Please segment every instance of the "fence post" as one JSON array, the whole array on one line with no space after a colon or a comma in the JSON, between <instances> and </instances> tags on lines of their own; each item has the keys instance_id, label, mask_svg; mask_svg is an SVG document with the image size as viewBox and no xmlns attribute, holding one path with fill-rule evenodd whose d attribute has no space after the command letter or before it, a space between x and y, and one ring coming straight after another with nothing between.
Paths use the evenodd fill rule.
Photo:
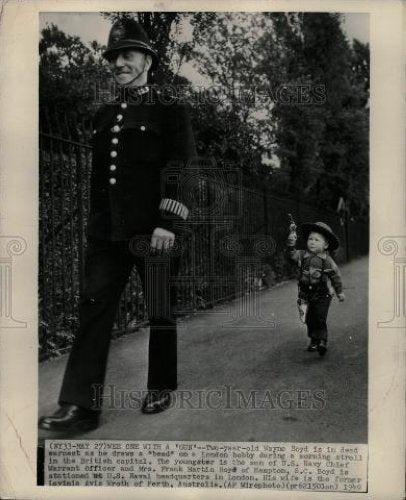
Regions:
<instances>
[{"instance_id":1,"label":"fence post","mask_svg":"<svg viewBox=\"0 0 406 500\"><path fill-rule=\"evenodd\" d=\"M77 185L78 207L78 256L79 278L79 291L82 292L84 275L84 213L83 206L84 202L83 197L83 166L80 147L75 147L76 165L76 181ZM76 129L78 128L76 113L73 116L73 124Z\"/></svg>"},{"instance_id":2,"label":"fence post","mask_svg":"<svg viewBox=\"0 0 406 500\"><path fill-rule=\"evenodd\" d=\"M263 198L264 218L264 230L265 236L268 236L269 232L269 228L268 209L268 188L265 182L263 185Z\"/></svg>"}]
</instances>

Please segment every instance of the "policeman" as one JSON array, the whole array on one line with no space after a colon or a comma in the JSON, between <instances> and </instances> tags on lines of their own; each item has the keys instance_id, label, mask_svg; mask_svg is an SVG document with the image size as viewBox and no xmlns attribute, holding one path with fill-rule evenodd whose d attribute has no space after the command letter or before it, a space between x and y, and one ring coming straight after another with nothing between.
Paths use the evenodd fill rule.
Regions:
<instances>
[{"instance_id":1,"label":"policeman","mask_svg":"<svg viewBox=\"0 0 406 500\"><path fill-rule=\"evenodd\" d=\"M85 283L79 306L80 326L69 357L59 398L59 408L54 415L40 418L40 427L49 430L86 430L98 427L101 404L101 391L104 381L111 331L121 295L134 264L142 281L150 323L148 390L142 406L143 413L156 413L167 409L171 402L171 392L177 388L177 335L173 309L174 293L168 281L176 275L179 262L179 252L174 252L172 248L178 241L178 230L180 223L188 218L189 210L178 182L196 153L187 106L174 99L169 99L147 84L148 71L156 67L158 59L143 29L136 21L125 19L114 24L110 32L107 49L104 54L119 89L118 99L100 108L94 119L92 172L91 176L90 211L87 229L88 243L85 265ZM158 265L153 261L159 256Z\"/></svg>"}]
</instances>

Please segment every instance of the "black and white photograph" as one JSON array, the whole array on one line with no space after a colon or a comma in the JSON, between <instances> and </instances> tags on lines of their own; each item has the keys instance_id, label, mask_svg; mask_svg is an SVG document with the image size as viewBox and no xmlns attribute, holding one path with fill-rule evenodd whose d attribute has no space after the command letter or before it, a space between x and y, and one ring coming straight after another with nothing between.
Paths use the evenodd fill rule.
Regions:
<instances>
[{"instance_id":1,"label":"black and white photograph","mask_svg":"<svg viewBox=\"0 0 406 500\"><path fill-rule=\"evenodd\" d=\"M375 230L377 163L372 164L374 128L372 14L366 9L307 9L253 10L175 9L104 9L88 11L58 9L57 2L52 9L37 10L37 59L30 63L36 73L37 104L33 114L37 123L36 150L36 206L33 248L22 230L8 231L2 275L2 320L9 330L31 329L31 316L23 317L11 301L11 274L28 251L35 254L36 291L31 302L38 325L30 348L37 371L32 446L36 487L54 490L121 486L139 496L144 490L198 492L206 499L226 489L242 494L289 492L296 499L304 492L366 494L371 491L370 456L376 406L386 403L373 395L372 376L390 377L383 368L372 369L372 338L379 329L397 360L401 342L396 337L404 326L404 237L387 228ZM389 283L382 286L382 297L373 286L379 288L375 253L381 257ZM384 301L384 310L374 306L376 299ZM388 443L395 439L388 422Z\"/></svg>"},{"instance_id":2,"label":"black and white photograph","mask_svg":"<svg viewBox=\"0 0 406 500\"><path fill-rule=\"evenodd\" d=\"M369 14L201 12L195 13L41 13L39 94L40 144L40 210L39 293L41 317L40 332L40 439L59 437L126 440L367 443L367 354L369 183ZM92 40L103 29L107 37Z\"/></svg>"}]
</instances>

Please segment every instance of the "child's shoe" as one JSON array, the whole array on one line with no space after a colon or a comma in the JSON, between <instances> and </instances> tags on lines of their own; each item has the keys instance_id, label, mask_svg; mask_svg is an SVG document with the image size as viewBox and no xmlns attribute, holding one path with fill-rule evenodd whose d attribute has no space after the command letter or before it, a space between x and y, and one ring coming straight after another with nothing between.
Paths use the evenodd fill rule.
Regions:
<instances>
[{"instance_id":1,"label":"child's shoe","mask_svg":"<svg viewBox=\"0 0 406 500\"><path fill-rule=\"evenodd\" d=\"M327 344L325 340L321 340L319 345L318 346L317 350L318 350L320 356L324 356L326 354L327 348Z\"/></svg>"},{"instance_id":2,"label":"child's shoe","mask_svg":"<svg viewBox=\"0 0 406 500\"><path fill-rule=\"evenodd\" d=\"M307 346L307 351L310 352L314 352L318 350L318 344L317 340L312 338L308 347Z\"/></svg>"}]
</instances>

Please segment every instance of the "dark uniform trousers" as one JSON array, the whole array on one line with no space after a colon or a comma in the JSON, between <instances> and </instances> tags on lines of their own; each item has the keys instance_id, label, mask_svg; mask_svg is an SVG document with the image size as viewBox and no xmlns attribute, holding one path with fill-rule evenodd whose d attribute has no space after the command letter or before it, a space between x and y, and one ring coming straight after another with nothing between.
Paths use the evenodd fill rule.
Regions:
<instances>
[{"instance_id":1,"label":"dark uniform trousers","mask_svg":"<svg viewBox=\"0 0 406 500\"><path fill-rule=\"evenodd\" d=\"M160 256L134 256L129 250L128 241L112 241L94 238L89 238L85 267L85 280L83 293L79 305L80 328L73 345L67 365L58 403L71 403L86 408L101 409L100 384L104 383L111 333L121 294L132 270L135 265L141 279L150 323L148 389L160 391L177 389L177 338L176 321L172 314L176 291L169 281L178 274L179 256L164 255Z\"/></svg>"}]
</instances>

